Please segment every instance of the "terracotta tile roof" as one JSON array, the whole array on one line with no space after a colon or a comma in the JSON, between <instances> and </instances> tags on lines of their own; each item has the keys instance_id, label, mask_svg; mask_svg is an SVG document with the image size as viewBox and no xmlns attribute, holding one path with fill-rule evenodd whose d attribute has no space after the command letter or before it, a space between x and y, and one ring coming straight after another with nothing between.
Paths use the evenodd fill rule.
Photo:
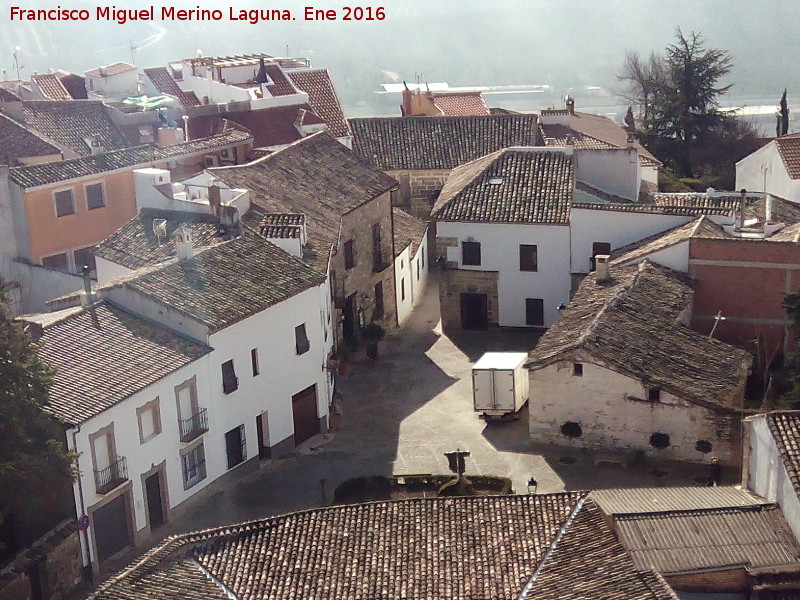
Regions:
<instances>
[{"instance_id":1,"label":"terracotta tile roof","mask_svg":"<svg viewBox=\"0 0 800 600\"><path fill-rule=\"evenodd\" d=\"M800 136L793 135L777 138L775 141L776 146L786 168L788 174L791 179L800 179Z\"/></svg>"},{"instance_id":2,"label":"terracotta tile roof","mask_svg":"<svg viewBox=\"0 0 800 600\"><path fill-rule=\"evenodd\" d=\"M615 149L621 147L613 144L574 130L567 125L559 124L540 124L540 132L546 146L565 146L570 137L576 149Z\"/></svg>"},{"instance_id":3,"label":"terracotta tile roof","mask_svg":"<svg viewBox=\"0 0 800 600\"><path fill-rule=\"evenodd\" d=\"M736 192L717 192L710 194L702 192L692 192L688 193L656 193L651 198L652 203L658 206L673 207L725 208L729 211L735 211L739 209L741 198L741 194ZM746 202L750 204L755 202L762 198L762 194L750 194L746 196Z\"/></svg>"},{"instance_id":4,"label":"terracotta tile roof","mask_svg":"<svg viewBox=\"0 0 800 600\"><path fill-rule=\"evenodd\" d=\"M268 213L299 213L305 215L309 242L304 249L304 258L321 271L326 273L331 247L338 243L339 229L342 216L395 187L397 182L360 159L351 151L326 132L320 132L246 165L209 169L213 175L231 187L251 190L251 214L245 222L257 229L262 218Z\"/></svg>"},{"instance_id":5,"label":"terracotta tile roof","mask_svg":"<svg viewBox=\"0 0 800 600\"><path fill-rule=\"evenodd\" d=\"M226 114L226 118L239 124L252 132L254 147L265 147L286 145L301 139L303 135L297 126L299 120L303 120L303 124L323 124L322 119L315 115L308 104L289 106Z\"/></svg>"},{"instance_id":6,"label":"terracotta tile roof","mask_svg":"<svg viewBox=\"0 0 800 600\"><path fill-rule=\"evenodd\" d=\"M472 92L440 92L431 94L434 105L438 108L443 116L470 116L489 115L490 112L484 100L480 91L474 91Z\"/></svg>"},{"instance_id":7,"label":"terracotta tile roof","mask_svg":"<svg viewBox=\"0 0 800 600\"><path fill-rule=\"evenodd\" d=\"M410 246L410 257L415 254L419 246L425 238L428 228L427 222L412 215L397 207L393 207L394 239L395 255L398 256L405 248Z\"/></svg>"},{"instance_id":8,"label":"terracotta tile roof","mask_svg":"<svg viewBox=\"0 0 800 600\"><path fill-rule=\"evenodd\" d=\"M225 229L220 227L217 218L212 215L150 209L142 209L138 215L96 246L94 253L96 257L108 260L130 269L136 269L157 264L176 256L175 248L174 231L182 226L188 228L192 235L195 249L204 248L238 235L238 228ZM165 219L167 234L160 242L153 231L153 223L155 219Z\"/></svg>"},{"instance_id":9,"label":"terracotta tile roof","mask_svg":"<svg viewBox=\"0 0 800 600\"><path fill-rule=\"evenodd\" d=\"M406 169L421 170L448 170L507 147L540 145L536 115L492 115L486 116L452 117L391 117L351 119L350 124L353 134L353 151L382 170Z\"/></svg>"},{"instance_id":10,"label":"terracotta tile roof","mask_svg":"<svg viewBox=\"0 0 800 600\"><path fill-rule=\"evenodd\" d=\"M71 73L59 72L58 76L61 82L68 91L72 98L76 100L87 99L88 96L85 84L85 77Z\"/></svg>"},{"instance_id":11,"label":"terracotta tile roof","mask_svg":"<svg viewBox=\"0 0 800 600\"><path fill-rule=\"evenodd\" d=\"M151 298L208 326L212 333L229 326L324 282L324 277L302 261L279 248L254 232L244 229L241 236L198 250L190 260L178 261L172 260L157 268L147 267L99 286L100 290L127 288Z\"/></svg>"},{"instance_id":12,"label":"terracotta tile roof","mask_svg":"<svg viewBox=\"0 0 800 600\"><path fill-rule=\"evenodd\" d=\"M118 62L109 65L89 70L84 73L86 76L95 77L111 76L131 71L136 70L135 66L128 63Z\"/></svg>"},{"instance_id":13,"label":"terracotta tile roof","mask_svg":"<svg viewBox=\"0 0 800 600\"><path fill-rule=\"evenodd\" d=\"M251 138L250 134L234 129L230 129L223 133L215 136L190 141L166 147L144 145L66 161L18 167L10 169L10 179L22 187L27 188L52 184L120 169L131 169L163 162L183 156L199 154L247 143Z\"/></svg>"},{"instance_id":14,"label":"terracotta tile roof","mask_svg":"<svg viewBox=\"0 0 800 600\"><path fill-rule=\"evenodd\" d=\"M54 74L31 75L31 81L35 84L45 97L51 100L72 100L72 97L59 78Z\"/></svg>"},{"instance_id":15,"label":"terracotta tile roof","mask_svg":"<svg viewBox=\"0 0 800 600\"><path fill-rule=\"evenodd\" d=\"M61 156L61 151L54 146L5 115L0 114L0 151L0 164L13 166L19 164L19 159L51 155Z\"/></svg>"},{"instance_id":16,"label":"terracotta tile roof","mask_svg":"<svg viewBox=\"0 0 800 600\"><path fill-rule=\"evenodd\" d=\"M279 65L274 63L272 64L266 64L266 72L271 82L266 87L272 96L279 96L292 95L298 93Z\"/></svg>"},{"instance_id":17,"label":"terracotta tile roof","mask_svg":"<svg viewBox=\"0 0 800 600\"><path fill-rule=\"evenodd\" d=\"M654 204L647 204L632 202L572 202L572 209L600 210L604 211L642 213L691 216L714 215L726 216L731 214L730 209L722 207L702 207L680 206L661 206Z\"/></svg>"},{"instance_id":18,"label":"terracotta tile roof","mask_svg":"<svg viewBox=\"0 0 800 600\"><path fill-rule=\"evenodd\" d=\"M629 264L645 258L654 253L689 240L694 237L699 237L707 239L720 239L728 237L725 231L718 225L704 216L687 223L653 235L615 250L612 253L612 264Z\"/></svg>"},{"instance_id":19,"label":"terracotta tile roof","mask_svg":"<svg viewBox=\"0 0 800 600\"><path fill-rule=\"evenodd\" d=\"M748 490L732 486L720 486L716 487L696 486L691 487L623 488L593 490L589 495L606 515L665 512L750 506L772 504Z\"/></svg>"},{"instance_id":20,"label":"terracotta tile roof","mask_svg":"<svg viewBox=\"0 0 800 600\"><path fill-rule=\"evenodd\" d=\"M98 302L94 307L62 312L64 318L46 325L41 340L41 356L57 369L56 375L45 410L65 423L78 424L94 416L211 351L208 347L186 339L171 331L130 314L107 302ZM36 317L25 317L32 321Z\"/></svg>"},{"instance_id":21,"label":"terracotta tile roof","mask_svg":"<svg viewBox=\"0 0 800 600\"><path fill-rule=\"evenodd\" d=\"M91 156L91 149L85 140L97 135L106 152L131 147L129 141L112 121L105 107L101 101L78 100L68 101L36 101L23 103L23 115L27 126L41 133L63 147L68 148L80 156Z\"/></svg>"},{"instance_id":22,"label":"terracotta tile roof","mask_svg":"<svg viewBox=\"0 0 800 600\"><path fill-rule=\"evenodd\" d=\"M618 531L620 542L627 549L637 569L651 569L665 575L690 571L717 569L734 566L764 567L794 564L800 564L800 549L779 507L772 504L755 506L615 515L614 527Z\"/></svg>"},{"instance_id":23,"label":"terracotta tile roof","mask_svg":"<svg viewBox=\"0 0 800 600\"><path fill-rule=\"evenodd\" d=\"M287 75L297 88L307 93L309 97L309 104L314 112L326 123L331 134L337 137L345 137L351 135L350 129L328 69L302 69L286 71Z\"/></svg>"},{"instance_id":24,"label":"terracotta tile roof","mask_svg":"<svg viewBox=\"0 0 800 600\"><path fill-rule=\"evenodd\" d=\"M777 411L766 414L767 423L775 441L778 453L783 463L796 494L800 497L800 411Z\"/></svg>"},{"instance_id":25,"label":"terracotta tile roof","mask_svg":"<svg viewBox=\"0 0 800 600\"><path fill-rule=\"evenodd\" d=\"M165 67L145 68L144 70L145 74L161 94L166 94L177 98L182 106L186 107L191 106L199 106L201 103L193 91L186 92L181 89Z\"/></svg>"},{"instance_id":26,"label":"terracotta tile roof","mask_svg":"<svg viewBox=\"0 0 800 600\"><path fill-rule=\"evenodd\" d=\"M568 224L574 181L573 159L562 152L530 148L512 148L500 151L454 169L444 186L433 208L432 215L435 219L452 221L560 224Z\"/></svg>"},{"instance_id":27,"label":"terracotta tile roof","mask_svg":"<svg viewBox=\"0 0 800 600\"><path fill-rule=\"evenodd\" d=\"M584 279L566 309L529 354L529 368L537 369L562 359L579 349L594 355L611 369L652 386L657 386L673 395L713 409L733 410L753 359L749 353L698 333L678 323L679 316L692 301L693 293L687 276L646 261L635 266L612 266L610 281L598 284L594 272Z\"/></svg>"},{"instance_id":28,"label":"terracotta tile roof","mask_svg":"<svg viewBox=\"0 0 800 600\"><path fill-rule=\"evenodd\" d=\"M793 224L800 222L800 204L772 196L772 221L780 223ZM763 222L766 216L766 200L763 198L759 198L754 201L749 201L746 210L746 218L756 218Z\"/></svg>"},{"instance_id":29,"label":"terracotta tile roof","mask_svg":"<svg viewBox=\"0 0 800 600\"><path fill-rule=\"evenodd\" d=\"M294 239L302 237L302 229L305 225L305 216L301 214L281 213L272 213L264 216L259 225L259 233L266 238L273 239Z\"/></svg>"},{"instance_id":30,"label":"terracotta tile roof","mask_svg":"<svg viewBox=\"0 0 800 600\"><path fill-rule=\"evenodd\" d=\"M165 597L162 586L167 582L170 598L223 598L208 587L194 588L199 579L188 571L203 572L231 597L243 600L274 600L304 597L326 600L346 598L353 600L436 600L604 598L610 600L675 600L668 586L652 574L638 574L592 503L583 501L583 493L573 493L484 497L433 498L329 507L174 537L147 553L138 562L103 583L90 598L97 600L128 600L145 597ZM581 551L582 543L592 551Z\"/></svg>"}]
</instances>

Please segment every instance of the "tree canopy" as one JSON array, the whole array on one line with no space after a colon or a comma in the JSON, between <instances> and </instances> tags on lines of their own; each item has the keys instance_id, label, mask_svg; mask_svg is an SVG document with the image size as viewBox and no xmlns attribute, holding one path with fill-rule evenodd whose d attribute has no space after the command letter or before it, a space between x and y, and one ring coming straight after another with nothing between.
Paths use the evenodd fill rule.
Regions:
<instances>
[{"instance_id":1,"label":"tree canopy","mask_svg":"<svg viewBox=\"0 0 800 600\"><path fill-rule=\"evenodd\" d=\"M640 124L639 135L643 144L683 178L704 177L706 182L729 188L733 186L732 155L734 162L757 148L757 136L753 126L735 119L719 109L719 100L732 86L720 83L732 68L732 57L726 50L707 48L703 36L693 31L687 36L677 27L675 42L667 46L663 54L654 52L645 60L635 52L628 52L617 78L625 85L624 97L636 105Z\"/></svg>"},{"instance_id":2,"label":"tree canopy","mask_svg":"<svg viewBox=\"0 0 800 600\"><path fill-rule=\"evenodd\" d=\"M3 292L3 284L0 280L0 483L0 523L10 513L22 519L38 518L42 507L49 506L61 496L74 477L74 455L66 451L63 428L43 411L54 376L54 370L39 357L37 346L23 328L23 324L12 319L8 311Z\"/></svg>"}]
</instances>

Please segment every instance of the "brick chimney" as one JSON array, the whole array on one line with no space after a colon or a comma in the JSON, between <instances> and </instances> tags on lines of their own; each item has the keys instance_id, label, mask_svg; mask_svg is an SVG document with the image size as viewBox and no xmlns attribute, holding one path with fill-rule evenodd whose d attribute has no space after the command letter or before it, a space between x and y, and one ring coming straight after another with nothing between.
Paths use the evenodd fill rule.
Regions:
<instances>
[{"instance_id":1,"label":"brick chimney","mask_svg":"<svg viewBox=\"0 0 800 600\"><path fill-rule=\"evenodd\" d=\"M208 188L208 200L214 214L218 217L220 217L221 199L221 191L219 186L215 183L211 183Z\"/></svg>"},{"instance_id":2,"label":"brick chimney","mask_svg":"<svg viewBox=\"0 0 800 600\"><path fill-rule=\"evenodd\" d=\"M402 94L401 112L401 116L408 116L412 115L413 108L412 107L413 92L409 89L405 81L403 82L404 88Z\"/></svg>"}]
</instances>

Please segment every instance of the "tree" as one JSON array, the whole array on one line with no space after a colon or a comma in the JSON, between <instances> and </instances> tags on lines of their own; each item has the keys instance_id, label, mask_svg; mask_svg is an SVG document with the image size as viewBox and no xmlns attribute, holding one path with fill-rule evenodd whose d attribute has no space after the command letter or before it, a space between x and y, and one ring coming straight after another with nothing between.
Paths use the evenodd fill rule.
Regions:
<instances>
[{"instance_id":1,"label":"tree","mask_svg":"<svg viewBox=\"0 0 800 600\"><path fill-rule=\"evenodd\" d=\"M621 96L639 108L639 119L646 130L650 121L652 105L655 95L665 86L665 66L663 58L660 54L652 52L647 59L643 59L636 51L627 51L621 70L616 75L617 80L623 83L624 87Z\"/></svg>"},{"instance_id":2,"label":"tree","mask_svg":"<svg viewBox=\"0 0 800 600\"><path fill-rule=\"evenodd\" d=\"M636 125L635 120L632 108L633 107L629 106L626 113L624 120L625 126L626 131L630 134L636 134Z\"/></svg>"},{"instance_id":3,"label":"tree","mask_svg":"<svg viewBox=\"0 0 800 600\"><path fill-rule=\"evenodd\" d=\"M776 115L777 119L776 132L776 137L781 137L787 135L789 124L789 112L787 100L787 89L784 89L780 102L780 110Z\"/></svg>"},{"instance_id":4,"label":"tree","mask_svg":"<svg viewBox=\"0 0 800 600\"><path fill-rule=\"evenodd\" d=\"M48 401L48 391L53 382L54 370L38 356L38 348L23 328L21 323L12 319L8 311L2 281L0 281L0 483L0 523L10 514L21 519L41 519L39 510L57 500L74 477L75 456L65 450L62 427L42 411Z\"/></svg>"}]
</instances>

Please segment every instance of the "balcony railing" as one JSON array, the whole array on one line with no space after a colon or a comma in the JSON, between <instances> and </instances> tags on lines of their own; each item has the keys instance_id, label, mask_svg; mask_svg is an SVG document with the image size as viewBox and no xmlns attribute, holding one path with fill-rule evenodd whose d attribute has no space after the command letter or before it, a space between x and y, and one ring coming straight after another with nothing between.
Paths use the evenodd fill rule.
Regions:
<instances>
[{"instance_id":1,"label":"balcony railing","mask_svg":"<svg viewBox=\"0 0 800 600\"><path fill-rule=\"evenodd\" d=\"M94 470L96 486L98 494L104 494L120 485L122 483L128 480L126 457L118 457L117 460L104 469Z\"/></svg>"},{"instance_id":2,"label":"balcony railing","mask_svg":"<svg viewBox=\"0 0 800 600\"><path fill-rule=\"evenodd\" d=\"M180 438L181 442L188 442L196 438L203 433L208 431L208 426L207 409L203 408L188 418L179 421L180 431Z\"/></svg>"}]
</instances>

